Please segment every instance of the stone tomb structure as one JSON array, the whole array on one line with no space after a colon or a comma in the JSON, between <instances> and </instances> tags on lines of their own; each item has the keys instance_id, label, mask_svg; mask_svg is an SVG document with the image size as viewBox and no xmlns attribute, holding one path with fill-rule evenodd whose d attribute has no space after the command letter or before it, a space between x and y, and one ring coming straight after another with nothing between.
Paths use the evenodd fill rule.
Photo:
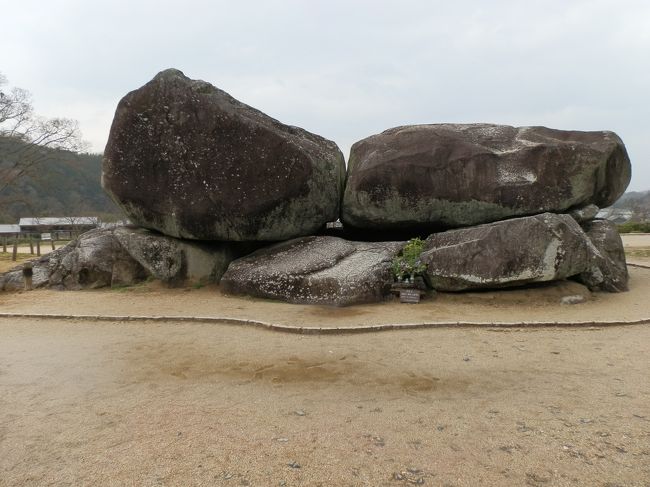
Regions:
<instances>
[{"instance_id":1,"label":"stone tomb structure","mask_svg":"<svg viewBox=\"0 0 650 487\"><path fill-rule=\"evenodd\" d=\"M412 236L426 239L420 261L426 266L423 276L429 289L451 292L516 286L563 279L575 279L594 291L618 292L627 290L627 272L621 239L613 223L595 219L599 208L611 205L623 194L631 178L630 162L623 142L614 132L585 132L485 124L437 124L396 127L354 143L346 171L343 155L335 143L303 129L284 124L239 101L207 82L190 79L176 69L159 72L149 83L127 94L117 107L103 161L102 186L135 225L88 232L69 245L33 262L32 286L72 289L127 285L152 277L177 286L193 282L220 283L226 292L301 303L340 305L380 301L391 295L393 280L392 262ZM22 272L17 269L0 276L0 290L23 289ZM340 220L344 227L327 231L326 223Z\"/></svg>"}]
</instances>

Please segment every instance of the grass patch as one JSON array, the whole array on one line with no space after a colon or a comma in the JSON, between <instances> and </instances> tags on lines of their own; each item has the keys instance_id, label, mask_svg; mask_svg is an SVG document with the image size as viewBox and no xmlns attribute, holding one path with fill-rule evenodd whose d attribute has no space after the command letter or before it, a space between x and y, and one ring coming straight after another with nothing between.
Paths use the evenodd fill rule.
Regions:
<instances>
[{"instance_id":1,"label":"grass patch","mask_svg":"<svg viewBox=\"0 0 650 487\"><path fill-rule=\"evenodd\" d=\"M617 226L620 233L650 233L650 222L628 222Z\"/></svg>"}]
</instances>

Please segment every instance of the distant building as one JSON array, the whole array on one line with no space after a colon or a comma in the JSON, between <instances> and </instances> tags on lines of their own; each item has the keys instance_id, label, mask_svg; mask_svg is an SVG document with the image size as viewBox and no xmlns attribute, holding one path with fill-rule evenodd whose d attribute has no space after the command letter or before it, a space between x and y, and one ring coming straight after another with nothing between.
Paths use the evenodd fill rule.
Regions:
<instances>
[{"instance_id":1,"label":"distant building","mask_svg":"<svg viewBox=\"0 0 650 487\"><path fill-rule=\"evenodd\" d=\"M633 211L629 209L624 209L608 207L600 210L595 218L608 220L615 224L619 225L627 222L631 220L634 215Z\"/></svg>"},{"instance_id":2,"label":"distant building","mask_svg":"<svg viewBox=\"0 0 650 487\"><path fill-rule=\"evenodd\" d=\"M18 225L22 234L45 234L43 233L53 234L57 238L71 238L97 227L99 218L95 217L39 217L35 218L21 218Z\"/></svg>"},{"instance_id":3,"label":"distant building","mask_svg":"<svg viewBox=\"0 0 650 487\"><path fill-rule=\"evenodd\" d=\"M4 224L0 224L0 236L5 237L15 236L21 233L21 230L19 225Z\"/></svg>"}]
</instances>

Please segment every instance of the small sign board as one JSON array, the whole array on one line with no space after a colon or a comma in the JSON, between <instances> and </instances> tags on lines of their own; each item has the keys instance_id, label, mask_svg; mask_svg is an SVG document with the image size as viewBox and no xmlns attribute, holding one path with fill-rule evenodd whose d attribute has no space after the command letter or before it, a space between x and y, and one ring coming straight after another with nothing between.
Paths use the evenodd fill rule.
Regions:
<instances>
[{"instance_id":1,"label":"small sign board","mask_svg":"<svg viewBox=\"0 0 650 487\"><path fill-rule=\"evenodd\" d=\"M416 304L420 302L420 290L416 289L400 289L399 294L401 303L407 303Z\"/></svg>"}]
</instances>

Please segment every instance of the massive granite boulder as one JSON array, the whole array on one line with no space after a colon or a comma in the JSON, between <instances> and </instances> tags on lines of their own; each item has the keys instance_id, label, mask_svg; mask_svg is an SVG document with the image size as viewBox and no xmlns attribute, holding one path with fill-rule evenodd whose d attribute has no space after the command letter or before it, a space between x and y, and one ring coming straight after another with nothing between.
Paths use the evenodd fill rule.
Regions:
<instances>
[{"instance_id":1,"label":"massive granite boulder","mask_svg":"<svg viewBox=\"0 0 650 487\"><path fill-rule=\"evenodd\" d=\"M431 235L425 242L425 248L420 258L427 266L426 278L434 289L442 291L459 291L471 289L508 287L530 283L563 279L585 272L596 262L598 252L574 219L567 215L545 213L540 215L518 218L467 228L452 230Z\"/></svg>"},{"instance_id":2,"label":"massive granite boulder","mask_svg":"<svg viewBox=\"0 0 650 487\"><path fill-rule=\"evenodd\" d=\"M339 306L380 301L389 295L392 282L391 262L403 246L404 242L355 242L327 236L314 236L296 239L259 250L230 264L220 283L224 292L281 300L293 303L333 305Z\"/></svg>"},{"instance_id":3,"label":"massive granite boulder","mask_svg":"<svg viewBox=\"0 0 650 487\"><path fill-rule=\"evenodd\" d=\"M137 228L119 227L114 229L97 229L83 234L71 243L33 261L33 288L48 287L58 289L87 289L133 285L149 278L157 279L171 286L193 283L217 283L232 260L251 251L250 245L233 243L200 243L176 239ZM11 291L24 289L22 270L20 266L0 276L0 290Z\"/></svg>"},{"instance_id":4,"label":"massive granite boulder","mask_svg":"<svg viewBox=\"0 0 650 487\"><path fill-rule=\"evenodd\" d=\"M598 251L598 255L587 270L577 276L577 280L588 286L593 291L623 292L628 290L628 274L623 243L615 224L606 220L593 220L583 225L583 229Z\"/></svg>"},{"instance_id":5,"label":"massive granite boulder","mask_svg":"<svg viewBox=\"0 0 650 487\"><path fill-rule=\"evenodd\" d=\"M126 95L118 105L104 155L102 177L102 186L135 224L178 238L232 241L278 241L311 234L328 222L338 218L345 173L344 157L335 143L297 127L288 126L239 101L208 83L189 79L177 70L170 69L160 73L142 87Z\"/></svg>"},{"instance_id":6,"label":"massive granite boulder","mask_svg":"<svg viewBox=\"0 0 650 487\"><path fill-rule=\"evenodd\" d=\"M621 138L611 132L584 132L555 130L543 127L516 127L485 124L436 124L396 127L353 144L351 152L341 218L347 226L375 230L439 229L474 225L518 216L552 212L560 213L593 204L599 207L609 206L623 193L631 178L630 162Z\"/></svg>"}]
</instances>

